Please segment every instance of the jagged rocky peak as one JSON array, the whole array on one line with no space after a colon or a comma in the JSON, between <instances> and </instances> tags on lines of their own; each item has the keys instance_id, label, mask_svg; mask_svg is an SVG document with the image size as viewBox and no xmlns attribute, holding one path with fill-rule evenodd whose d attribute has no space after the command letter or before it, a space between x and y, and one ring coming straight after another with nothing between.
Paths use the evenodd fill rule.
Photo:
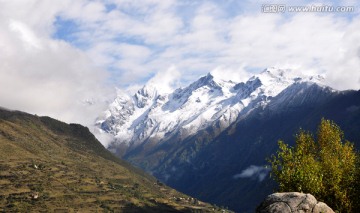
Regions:
<instances>
[{"instance_id":1,"label":"jagged rocky peak","mask_svg":"<svg viewBox=\"0 0 360 213\"><path fill-rule=\"evenodd\" d=\"M137 106L137 107L142 108L149 104L157 97L158 93L158 91L156 87L152 84L147 84L138 90L134 96L135 102Z\"/></svg>"},{"instance_id":2,"label":"jagged rocky peak","mask_svg":"<svg viewBox=\"0 0 360 213\"><path fill-rule=\"evenodd\" d=\"M227 81L217 78L216 78L210 73L208 73L208 74L200 78L196 81L192 83L188 86L184 88L182 88L176 89L172 95L172 98L183 102L183 103L187 102L189 97L195 93L202 93L204 96L204 93L212 94L214 96L223 95L230 92L231 88L235 85L235 83L231 81ZM196 97L196 102L201 102L200 97Z\"/></svg>"},{"instance_id":3,"label":"jagged rocky peak","mask_svg":"<svg viewBox=\"0 0 360 213\"><path fill-rule=\"evenodd\" d=\"M251 78L246 82L242 82L238 83L234 86L234 90L236 90L240 89L244 87L259 87L261 84L261 82L259 78L258 77L254 78L256 77L252 78Z\"/></svg>"},{"instance_id":4,"label":"jagged rocky peak","mask_svg":"<svg viewBox=\"0 0 360 213\"><path fill-rule=\"evenodd\" d=\"M158 91L155 85L150 83L147 84L142 87L142 88L137 91L135 95L151 98L155 97L157 95Z\"/></svg>"},{"instance_id":5,"label":"jagged rocky peak","mask_svg":"<svg viewBox=\"0 0 360 213\"><path fill-rule=\"evenodd\" d=\"M214 76L210 73L209 72L206 76L202 77L191 86L195 89L205 86L209 86L211 88L217 89L221 89L221 88L217 82L215 81Z\"/></svg>"},{"instance_id":6,"label":"jagged rocky peak","mask_svg":"<svg viewBox=\"0 0 360 213\"><path fill-rule=\"evenodd\" d=\"M144 86L136 92L133 96L134 101L137 106L137 107L142 108L146 105L150 104L155 100L156 100L159 95L159 92L157 88L153 85L146 84L145 86Z\"/></svg>"},{"instance_id":7,"label":"jagged rocky peak","mask_svg":"<svg viewBox=\"0 0 360 213\"><path fill-rule=\"evenodd\" d=\"M167 136L183 130L189 134L196 134L197 131L212 126L221 126L221 129L225 129L240 116L244 116L254 108L267 105L276 96L291 85L297 82L320 82L322 78L319 76L310 76L304 75L295 70L285 70L272 67L267 69L260 73L255 75L245 82L236 83L232 81L227 81L215 76L210 73L200 78L186 87L177 89L173 91L166 90L157 82L150 81L132 96L119 92L117 97L109 107L104 118L97 121L98 127L104 131L113 134L117 140L116 143L123 143L128 145L145 143L147 139L152 137L159 138Z\"/></svg>"},{"instance_id":8,"label":"jagged rocky peak","mask_svg":"<svg viewBox=\"0 0 360 213\"><path fill-rule=\"evenodd\" d=\"M207 86L212 89L217 89L221 90L221 88L217 82L215 81L214 76L210 73L206 74L208 75L202 77L193 83L191 84L187 87L183 89L177 90L178 94L179 92L188 91L195 91L195 90L205 86Z\"/></svg>"}]
</instances>

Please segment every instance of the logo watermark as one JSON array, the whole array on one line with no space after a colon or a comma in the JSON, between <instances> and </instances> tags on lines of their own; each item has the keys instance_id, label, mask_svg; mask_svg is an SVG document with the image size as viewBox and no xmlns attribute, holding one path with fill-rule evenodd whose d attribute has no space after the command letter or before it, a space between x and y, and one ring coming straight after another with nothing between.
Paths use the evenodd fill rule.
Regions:
<instances>
[{"instance_id":1,"label":"logo watermark","mask_svg":"<svg viewBox=\"0 0 360 213\"><path fill-rule=\"evenodd\" d=\"M342 6L322 5L316 5L296 6L288 6L284 4L265 4L261 6L261 11L264 13L283 13L287 12L292 13L297 13L318 12L322 12L333 13L331 12L345 13L354 12L354 6Z\"/></svg>"}]
</instances>

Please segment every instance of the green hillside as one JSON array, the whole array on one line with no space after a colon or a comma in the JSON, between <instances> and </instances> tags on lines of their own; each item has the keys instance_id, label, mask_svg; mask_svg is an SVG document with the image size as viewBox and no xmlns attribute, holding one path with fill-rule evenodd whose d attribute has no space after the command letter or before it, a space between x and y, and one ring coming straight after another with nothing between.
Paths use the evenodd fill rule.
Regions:
<instances>
[{"instance_id":1,"label":"green hillside","mask_svg":"<svg viewBox=\"0 0 360 213\"><path fill-rule=\"evenodd\" d=\"M221 209L217 208L180 193L164 185L151 176L147 175L143 172L116 158L100 144L87 128L77 124L66 124L48 117L40 117L16 111L8 111L0 108L0 211L7 212L211 212Z\"/></svg>"}]
</instances>

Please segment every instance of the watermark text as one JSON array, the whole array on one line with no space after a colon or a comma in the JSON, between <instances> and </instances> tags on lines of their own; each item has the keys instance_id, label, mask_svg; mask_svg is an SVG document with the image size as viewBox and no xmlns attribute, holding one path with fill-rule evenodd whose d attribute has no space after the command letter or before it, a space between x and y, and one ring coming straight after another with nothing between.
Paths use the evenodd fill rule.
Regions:
<instances>
[{"instance_id":1,"label":"watermark text","mask_svg":"<svg viewBox=\"0 0 360 213\"><path fill-rule=\"evenodd\" d=\"M316 5L296 6L290 6L283 4L265 4L261 6L261 11L264 13L283 13L287 12L292 13L301 13L316 12L333 13L331 12L345 13L354 12L354 6L342 6L322 5Z\"/></svg>"}]
</instances>

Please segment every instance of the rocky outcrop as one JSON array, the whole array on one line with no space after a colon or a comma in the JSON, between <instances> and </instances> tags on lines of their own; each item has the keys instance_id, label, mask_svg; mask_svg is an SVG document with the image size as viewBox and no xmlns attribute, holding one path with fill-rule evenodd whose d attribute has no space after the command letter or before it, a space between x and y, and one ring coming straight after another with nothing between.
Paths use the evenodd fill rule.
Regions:
<instances>
[{"instance_id":1,"label":"rocky outcrop","mask_svg":"<svg viewBox=\"0 0 360 213\"><path fill-rule=\"evenodd\" d=\"M284 193L275 193L268 196L260 205L256 210L257 213L304 213L334 213L334 211L323 202L318 202L314 196L310 194L306 194L297 192L286 192Z\"/></svg>"}]
</instances>

